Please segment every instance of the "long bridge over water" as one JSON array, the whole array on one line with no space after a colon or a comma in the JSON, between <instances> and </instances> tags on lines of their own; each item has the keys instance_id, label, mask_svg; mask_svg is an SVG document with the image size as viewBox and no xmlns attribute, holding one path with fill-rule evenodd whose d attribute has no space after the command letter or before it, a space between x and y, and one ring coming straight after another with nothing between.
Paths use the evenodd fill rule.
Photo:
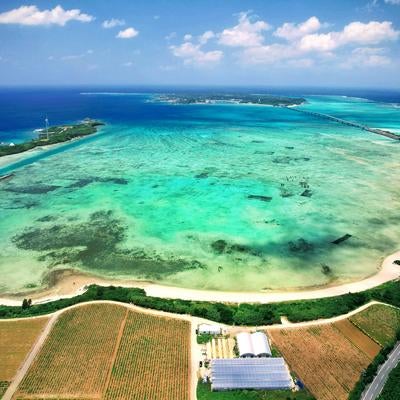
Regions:
<instances>
[{"instance_id":1,"label":"long bridge over water","mask_svg":"<svg viewBox=\"0 0 400 400\"><path fill-rule=\"evenodd\" d=\"M284 107L286 108L298 112L314 116L319 118L328 119L341 124L359 128L366 131L387 137L396 140L400 140L400 136L394 133L389 131L376 128L371 128L365 125L355 122L344 120L340 118L335 117L328 114L320 113L312 111L296 108L298 107Z\"/></svg>"}]
</instances>

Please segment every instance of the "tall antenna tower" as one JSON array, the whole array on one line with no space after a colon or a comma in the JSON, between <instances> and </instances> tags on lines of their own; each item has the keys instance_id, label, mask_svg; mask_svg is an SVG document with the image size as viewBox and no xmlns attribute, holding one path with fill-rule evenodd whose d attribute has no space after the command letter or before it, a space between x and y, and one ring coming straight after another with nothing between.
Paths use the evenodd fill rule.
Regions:
<instances>
[{"instance_id":1,"label":"tall antenna tower","mask_svg":"<svg viewBox=\"0 0 400 400\"><path fill-rule=\"evenodd\" d=\"M46 115L45 121L45 125L47 140L49 139L48 125L50 124L48 124L49 120L48 122L48 118Z\"/></svg>"}]
</instances>

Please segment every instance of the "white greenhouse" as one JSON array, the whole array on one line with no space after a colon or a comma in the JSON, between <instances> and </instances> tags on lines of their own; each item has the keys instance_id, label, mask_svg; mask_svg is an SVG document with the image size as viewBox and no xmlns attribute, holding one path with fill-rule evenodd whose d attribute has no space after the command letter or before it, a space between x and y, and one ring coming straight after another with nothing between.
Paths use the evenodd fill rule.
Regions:
<instances>
[{"instance_id":1,"label":"white greenhouse","mask_svg":"<svg viewBox=\"0 0 400 400\"><path fill-rule=\"evenodd\" d=\"M239 354L240 358L257 357L269 357L272 355L270 347L267 336L262 332L256 332L252 334L247 332L243 332L236 335Z\"/></svg>"}]
</instances>

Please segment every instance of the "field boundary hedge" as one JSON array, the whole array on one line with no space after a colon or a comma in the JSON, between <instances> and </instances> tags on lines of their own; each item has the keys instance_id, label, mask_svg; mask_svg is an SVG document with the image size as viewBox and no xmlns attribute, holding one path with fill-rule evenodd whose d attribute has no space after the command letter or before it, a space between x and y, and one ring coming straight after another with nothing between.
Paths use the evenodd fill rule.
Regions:
<instances>
[{"instance_id":1,"label":"field boundary hedge","mask_svg":"<svg viewBox=\"0 0 400 400\"><path fill-rule=\"evenodd\" d=\"M91 285L85 293L71 298L61 299L46 303L30 305L29 301L24 300L24 306L0 306L0 319L28 317L48 314L79 303L95 300L111 300L126 303L132 303L142 307L179 314L185 314L208 319L213 321L231 325L259 326L264 325L279 324L281 316L286 316L290 322L299 322L330 318L346 314L373 300L400 307L400 281L396 280L366 291L358 293L350 293L336 297L265 304L255 303L245 303L239 304L171 299L147 296L143 289L108 286L107 287Z\"/></svg>"}]
</instances>

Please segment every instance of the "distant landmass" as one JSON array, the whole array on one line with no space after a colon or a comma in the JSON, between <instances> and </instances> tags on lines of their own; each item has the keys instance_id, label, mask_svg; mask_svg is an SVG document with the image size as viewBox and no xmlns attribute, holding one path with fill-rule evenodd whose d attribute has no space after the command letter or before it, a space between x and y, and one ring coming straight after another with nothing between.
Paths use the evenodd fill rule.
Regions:
<instances>
[{"instance_id":1,"label":"distant landmass","mask_svg":"<svg viewBox=\"0 0 400 400\"><path fill-rule=\"evenodd\" d=\"M13 143L10 144L0 143L0 157L13 154L16 154L30 150L37 147L55 144L65 142L80 137L89 135L97 132L97 127L105 124L101 123L103 122L87 119L81 123L73 125L56 126L50 127L47 130L43 129L38 129L38 138L22 143L15 144Z\"/></svg>"},{"instance_id":2,"label":"distant landmass","mask_svg":"<svg viewBox=\"0 0 400 400\"><path fill-rule=\"evenodd\" d=\"M213 104L217 103L250 104L261 105L280 106L291 106L303 104L306 100L301 97L291 97L279 96L264 94L229 94L225 93L217 94L199 94L192 93L188 94L164 94L155 97L156 101L165 102L176 104Z\"/></svg>"}]
</instances>

